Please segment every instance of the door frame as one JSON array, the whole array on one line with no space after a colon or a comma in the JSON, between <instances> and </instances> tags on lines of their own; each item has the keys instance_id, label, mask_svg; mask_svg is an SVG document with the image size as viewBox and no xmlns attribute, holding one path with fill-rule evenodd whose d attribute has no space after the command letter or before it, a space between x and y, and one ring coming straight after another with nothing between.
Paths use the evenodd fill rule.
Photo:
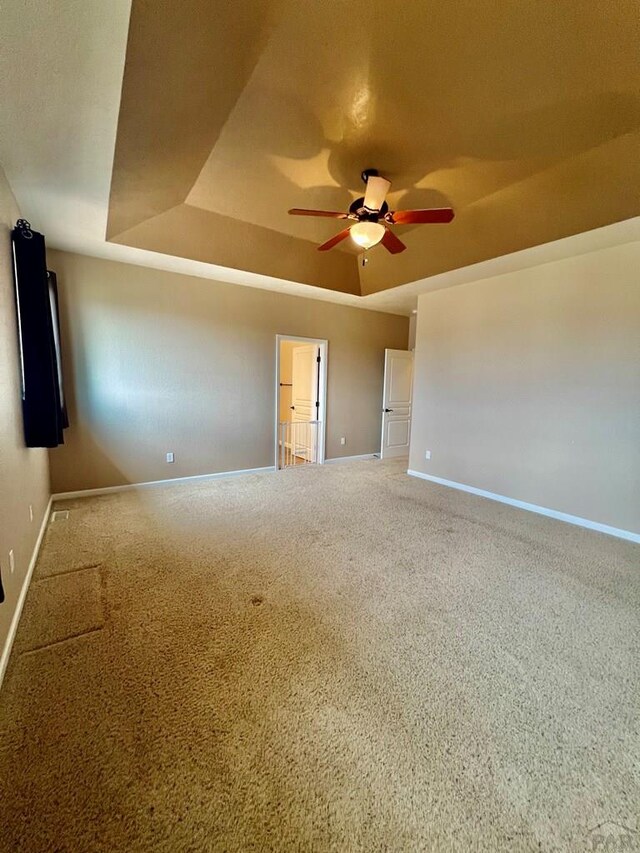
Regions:
<instances>
[{"instance_id":1,"label":"door frame","mask_svg":"<svg viewBox=\"0 0 640 853\"><path fill-rule=\"evenodd\" d=\"M319 385L320 395L318 411L318 419L320 423L317 464L324 464L326 456L326 426L327 394L328 360L328 340L304 337L294 335L276 334L275 378L275 418L274 441L274 455L275 469L279 471L279 442L280 366L280 342L285 341L293 341L305 344L313 344L319 346L321 360L320 364Z\"/></svg>"}]
</instances>

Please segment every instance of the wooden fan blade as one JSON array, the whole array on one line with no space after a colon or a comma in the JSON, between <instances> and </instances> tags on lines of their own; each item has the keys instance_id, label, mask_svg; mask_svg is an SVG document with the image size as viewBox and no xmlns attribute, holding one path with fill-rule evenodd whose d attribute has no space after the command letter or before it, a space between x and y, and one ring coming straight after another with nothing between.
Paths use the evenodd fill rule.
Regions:
<instances>
[{"instance_id":1,"label":"wooden fan blade","mask_svg":"<svg viewBox=\"0 0 640 853\"><path fill-rule=\"evenodd\" d=\"M348 218L348 214L345 213L326 211L292 208L287 212L291 215L324 217L340 219L344 219Z\"/></svg>"},{"instance_id":2,"label":"wooden fan blade","mask_svg":"<svg viewBox=\"0 0 640 853\"><path fill-rule=\"evenodd\" d=\"M452 221L454 217L454 211L450 208L436 208L431 209L396 211L391 214L391 221L393 224L448 223Z\"/></svg>"},{"instance_id":3,"label":"wooden fan blade","mask_svg":"<svg viewBox=\"0 0 640 853\"><path fill-rule=\"evenodd\" d=\"M378 176L369 176L367 180L363 205L370 211L379 211L384 203L387 194L392 183L385 178Z\"/></svg>"},{"instance_id":4,"label":"wooden fan blade","mask_svg":"<svg viewBox=\"0 0 640 853\"><path fill-rule=\"evenodd\" d=\"M318 247L318 251L326 251L332 248L340 242L349 236L351 227L350 225L349 227L340 232L336 235Z\"/></svg>"},{"instance_id":5,"label":"wooden fan blade","mask_svg":"<svg viewBox=\"0 0 640 853\"><path fill-rule=\"evenodd\" d=\"M404 251L407 247L393 232L386 228L385 234L381 241L382 244L390 253L395 254Z\"/></svg>"}]
</instances>

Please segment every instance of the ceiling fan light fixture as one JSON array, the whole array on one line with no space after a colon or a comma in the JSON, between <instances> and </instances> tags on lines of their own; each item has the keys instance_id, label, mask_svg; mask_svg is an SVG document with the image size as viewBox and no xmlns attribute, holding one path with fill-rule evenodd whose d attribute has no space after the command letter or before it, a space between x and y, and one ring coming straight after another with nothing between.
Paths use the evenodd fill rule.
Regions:
<instances>
[{"instance_id":1,"label":"ceiling fan light fixture","mask_svg":"<svg viewBox=\"0 0 640 853\"><path fill-rule=\"evenodd\" d=\"M361 249L365 251L380 243L389 253L394 255L405 251L407 247L387 225L425 224L446 223L451 222L454 217L454 211L450 208L419 209L395 211L390 210L386 198L392 183L381 176L373 169L367 169L361 174L366 186L364 197L353 200L346 213L330 211L295 208L289 210L289 214L300 216L316 216L355 221L353 225L347 227L317 247L318 251L324 252L330 250L350 236L355 244Z\"/></svg>"},{"instance_id":2,"label":"ceiling fan light fixture","mask_svg":"<svg viewBox=\"0 0 640 853\"><path fill-rule=\"evenodd\" d=\"M385 226L377 222L366 221L362 221L353 225L350 230L350 235L352 239L357 245L365 250L371 248L380 242L384 236L386 230Z\"/></svg>"}]
</instances>

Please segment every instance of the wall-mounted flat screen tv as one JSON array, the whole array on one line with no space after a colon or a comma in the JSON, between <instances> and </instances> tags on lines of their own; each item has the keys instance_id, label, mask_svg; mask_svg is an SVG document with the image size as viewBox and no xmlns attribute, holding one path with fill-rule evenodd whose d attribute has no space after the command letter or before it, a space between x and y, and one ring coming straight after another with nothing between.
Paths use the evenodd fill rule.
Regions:
<instances>
[{"instance_id":1,"label":"wall-mounted flat screen tv","mask_svg":"<svg viewBox=\"0 0 640 853\"><path fill-rule=\"evenodd\" d=\"M55 273L47 270L45 239L43 235L33 230L25 220L19 220L11 233L13 253L18 333L22 386L22 401L25 441L28 447L55 447L63 442L63 431L68 425L62 377L57 284Z\"/></svg>"}]
</instances>

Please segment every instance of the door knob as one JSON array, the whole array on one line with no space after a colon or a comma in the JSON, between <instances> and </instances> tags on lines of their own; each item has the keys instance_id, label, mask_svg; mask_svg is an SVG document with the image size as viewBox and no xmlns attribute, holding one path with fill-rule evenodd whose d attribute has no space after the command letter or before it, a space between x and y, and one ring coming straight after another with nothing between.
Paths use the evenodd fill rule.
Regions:
<instances>
[{"instance_id":1,"label":"door knob","mask_svg":"<svg viewBox=\"0 0 640 853\"><path fill-rule=\"evenodd\" d=\"M295 406L291 405L293 406L290 406L291 411L292 410L295 410Z\"/></svg>"},{"instance_id":2,"label":"door knob","mask_svg":"<svg viewBox=\"0 0 640 853\"><path fill-rule=\"evenodd\" d=\"M390 413L394 411L394 410L389 408L385 408L384 411L386 413Z\"/></svg>"}]
</instances>

